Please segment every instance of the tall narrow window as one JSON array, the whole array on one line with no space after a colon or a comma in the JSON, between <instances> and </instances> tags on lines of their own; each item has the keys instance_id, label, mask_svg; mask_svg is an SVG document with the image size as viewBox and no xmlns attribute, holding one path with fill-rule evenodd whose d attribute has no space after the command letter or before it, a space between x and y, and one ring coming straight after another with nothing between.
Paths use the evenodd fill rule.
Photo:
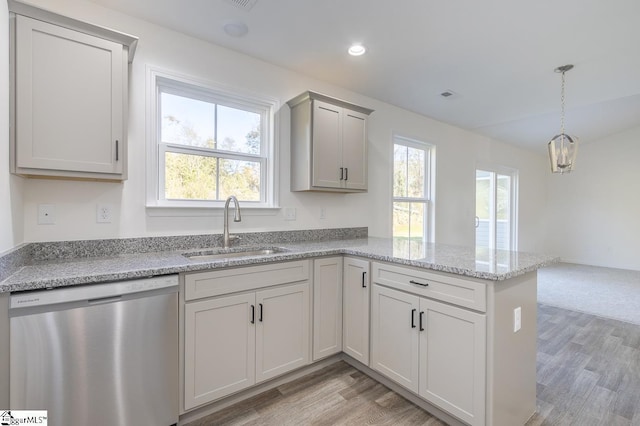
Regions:
<instances>
[{"instance_id":1,"label":"tall narrow window","mask_svg":"<svg viewBox=\"0 0 640 426\"><path fill-rule=\"evenodd\" d=\"M517 173L513 171L503 171L476 169L476 247L480 248L510 250L517 250L516 215Z\"/></svg>"},{"instance_id":2,"label":"tall narrow window","mask_svg":"<svg viewBox=\"0 0 640 426\"><path fill-rule=\"evenodd\" d=\"M417 141L397 136L394 139L393 178L393 237L400 237L415 240L430 241L429 225L431 190L431 160L433 146Z\"/></svg>"},{"instance_id":3,"label":"tall narrow window","mask_svg":"<svg viewBox=\"0 0 640 426\"><path fill-rule=\"evenodd\" d=\"M192 206L211 207L220 206L228 196L234 195L247 206L268 207L273 205L274 162L271 125L274 105L259 99L253 99L194 83L163 76L155 76L155 156L157 167L153 189L155 196L150 203L160 206L188 207Z\"/></svg>"}]
</instances>

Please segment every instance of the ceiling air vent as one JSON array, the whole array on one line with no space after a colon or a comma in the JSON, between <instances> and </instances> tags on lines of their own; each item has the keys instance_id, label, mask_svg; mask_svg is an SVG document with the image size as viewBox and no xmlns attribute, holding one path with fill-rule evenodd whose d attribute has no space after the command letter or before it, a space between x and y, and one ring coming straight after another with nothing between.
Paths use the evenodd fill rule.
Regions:
<instances>
[{"instance_id":1,"label":"ceiling air vent","mask_svg":"<svg viewBox=\"0 0 640 426\"><path fill-rule=\"evenodd\" d=\"M256 4L257 0L225 0L226 2L246 11L250 11L253 7Z\"/></svg>"},{"instance_id":2,"label":"ceiling air vent","mask_svg":"<svg viewBox=\"0 0 640 426\"><path fill-rule=\"evenodd\" d=\"M447 90L443 92L439 95L441 96L448 99L449 98L456 97L457 94L451 90Z\"/></svg>"}]
</instances>

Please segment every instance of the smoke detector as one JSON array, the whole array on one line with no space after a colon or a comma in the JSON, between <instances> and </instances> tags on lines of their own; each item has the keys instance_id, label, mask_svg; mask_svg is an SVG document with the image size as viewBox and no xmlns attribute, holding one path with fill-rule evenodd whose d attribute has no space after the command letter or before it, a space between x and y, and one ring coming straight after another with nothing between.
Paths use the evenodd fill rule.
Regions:
<instances>
[{"instance_id":1,"label":"smoke detector","mask_svg":"<svg viewBox=\"0 0 640 426\"><path fill-rule=\"evenodd\" d=\"M246 11L250 11L254 6L257 2L257 0L224 0L228 3Z\"/></svg>"}]
</instances>

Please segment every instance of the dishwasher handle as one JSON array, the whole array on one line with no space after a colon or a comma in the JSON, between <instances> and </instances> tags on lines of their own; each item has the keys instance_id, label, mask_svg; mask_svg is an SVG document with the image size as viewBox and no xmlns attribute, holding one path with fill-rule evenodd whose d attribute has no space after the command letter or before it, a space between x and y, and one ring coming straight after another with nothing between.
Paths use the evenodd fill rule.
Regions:
<instances>
[{"instance_id":1,"label":"dishwasher handle","mask_svg":"<svg viewBox=\"0 0 640 426\"><path fill-rule=\"evenodd\" d=\"M92 299L91 299L86 302L90 305L94 305L108 303L116 302L122 300L122 295L118 295L118 296L107 297Z\"/></svg>"}]
</instances>

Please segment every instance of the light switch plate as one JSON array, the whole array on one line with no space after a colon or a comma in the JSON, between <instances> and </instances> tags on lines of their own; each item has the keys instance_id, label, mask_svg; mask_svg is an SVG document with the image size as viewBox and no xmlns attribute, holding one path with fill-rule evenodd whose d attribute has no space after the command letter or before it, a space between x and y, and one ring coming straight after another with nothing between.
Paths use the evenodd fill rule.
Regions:
<instances>
[{"instance_id":1,"label":"light switch plate","mask_svg":"<svg viewBox=\"0 0 640 426\"><path fill-rule=\"evenodd\" d=\"M283 212L284 216L284 219L288 221L292 221L296 220L296 209L294 208L288 207L290 208L285 208Z\"/></svg>"},{"instance_id":2,"label":"light switch plate","mask_svg":"<svg viewBox=\"0 0 640 426\"><path fill-rule=\"evenodd\" d=\"M514 322L513 320L514 333L519 331L521 328L521 307L518 307L514 309Z\"/></svg>"}]
</instances>

